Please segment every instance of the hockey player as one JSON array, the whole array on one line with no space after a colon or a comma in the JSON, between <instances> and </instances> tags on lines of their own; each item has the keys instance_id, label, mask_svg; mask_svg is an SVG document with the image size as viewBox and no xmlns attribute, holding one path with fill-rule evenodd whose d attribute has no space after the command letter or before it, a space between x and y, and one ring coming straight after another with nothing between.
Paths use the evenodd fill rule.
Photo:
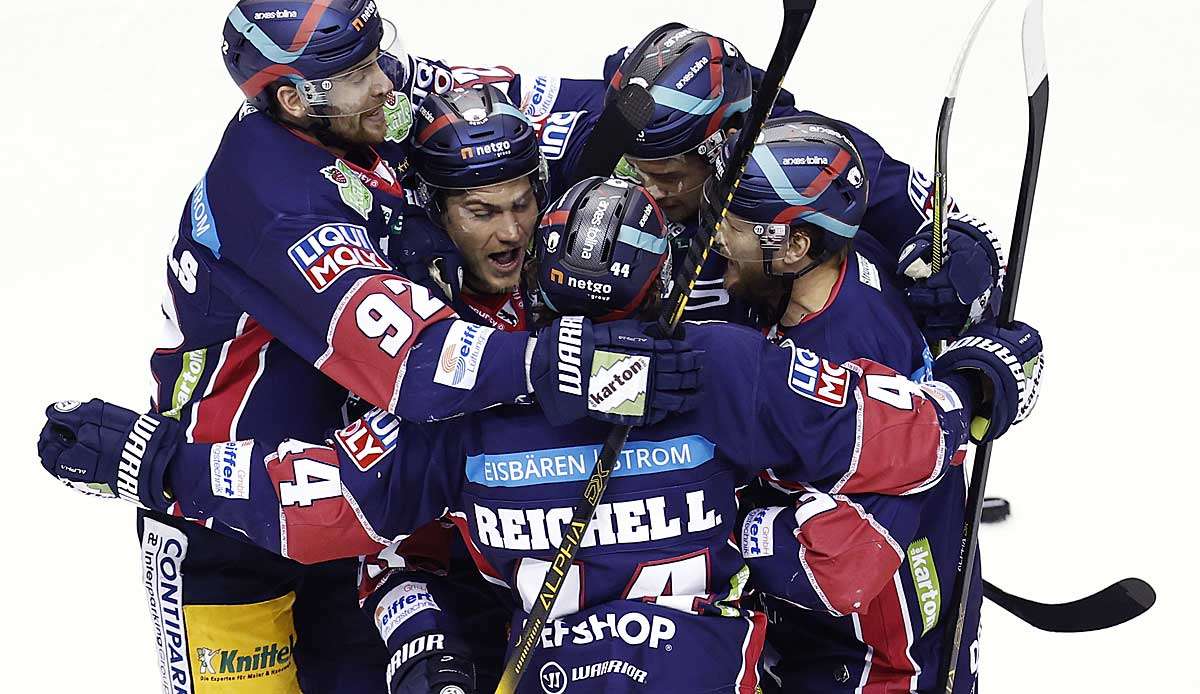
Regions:
<instances>
[{"instance_id":1,"label":"hockey player","mask_svg":"<svg viewBox=\"0 0 1200 694\"><path fill-rule=\"evenodd\" d=\"M644 85L657 102L651 121L634 143L621 170L647 185L671 221L675 254L683 253L697 228L702 184L713 172L720 145L740 125L762 72L749 64L739 50L728 41L678 23L668 23L651 31L632 48L619 51L606 59L603 80L572 80L549 76L522 79L523 109L540 131L543 150L552 165L568 171L564 180L552 180L552 191L561 190L573 180L570 174L589 138L604 102L632 80ZM865 162L863 173L872 191L862 226L889 251L890 259L880 267L886 273L899 272L922 331L930 341L950 338L983 318L994 315L999 302L1002 271L994 240L967 218L952 220L945 233L950 252L941 271L931 277L928 261L930 256L931 182L922 172L889 156L878 142L857 128L840 123L853 137ZM746 321L744 307L732 305L722 285L723 261L714 256L701 276L686 314L689 319L715 318ZM781 91L771 115L817 115L797 109L792 93Z\"/></svg>"},{"instance_id":2,"label":"hockey player","mask_svg":"<svg viewBox=\"0 0 1200 694\"><path fill-rule=\"evenodd\" d=\"M376 243L402 224L406 201L398 179L411 117L406 93L415 92L420 76L404 74L413 61L386 56L385 25L373 0L241 0L224 25L222 51L225 65L248 101L230 123L208 169L189 197L170 256L165 312L170 340L152 355L156 411L179 424L188 442L249 438L277 442L300 433L316 441L341 413L350 391L371 404L415 420L449 416L535 396L560 422L591 415L626 422L628 417L589 410L586 394L595 350L629 352L622 345L604 346L613 329L594 332L587 322L582 331L591 336L578 352L583 381L576 393L526 366L554 367L558 334L500 333L483 340L430 292L394 271ZM156 624L164 692L368 692L381 690L387 655L356 604L354 562L304 567L249 546L239 531L214 520L153 503L138 515L148 597ZM650 382L646 413L651 419L689 404L688 392L662 393L673 381L665 375ZM246 494L247 470L221 467L213 485L234 499ZM271 654L230 673L213 654L253 653L259 648ZM464 352L463 369L442 368ZM667 363L648 353L659 372ZM680 343L644 343L682 349Z\"/></svg>"},{"instance_id":3,"label":"hockey player","mask_svg":"<svg viewBox=\"0 0 1200 694\"><path fill-rule=\"evenodd\" d=\"M418 109L410 159L419 197L429 216L408 220L404 234L394 241L391 256L409 277L435 290L466 319L501 330L527 330L526 310L530 301L521 282L527 247L547 200L548 168L528 119L516 109L501 90L488 84L474 89L457 89L443 96L429 96Z\"/></svg>"},{"instance_id":4,"label":"hockey player","mask_svg":"<svg viewBox=\"0 0 1200 694\"><path fill-rule=\"evenodd\" d=\"M780 659L769 669L780 691L933 692L937 686L945 646L940 590L950 588L957 566L966 491L962 467L954 467L939 485L909 498L858 494L830 497L773 478L772 485L794 491L795 503L784 497L782 505L750 510L742 526L742 549L771 616L767 637ZM849 132L824 118L794 117L769 121L741 179L719 233L718 251L728 259L724 282L731 294L756 304L774 324L772 331L785 347L810 349L839 362L864 357L883 364L919 382L930 378L930 354L891 275L878 269L889 257L873 238L857 233L868 199L867 180L860 174L863 163ZM834 604L813 577L824 561L816 519L835 508L834 502L852 504L886 536L888 551L874 557L892 570L875 574L888 578L857 597L854 604ZM978 641L962 651L955 691L974 692ZM978 570L974 573L966 633L975 639L982 596ZM905 400L910 386L898 378L893 386L879 385L877 396ZM737 136L723 148L721 162L725 162ZM1028 377L1036 384L1041 362Z\"/></svg>"},{"instance_id":5,"label":"hockey player","mask_svg":"<svg viewBox=\"0 0 1200 694\"><path fill-rule=\"evenodd\" d=\"M704 407L641 430L619 459L606 501L599 506L534 662L524 691L719 691L754 692L765 619L738 605L746 577L740 552L726 540L737 521L733 490L765 468L775 476L831 493L914 493L937 482L964 441L971 413L990 423L988 435L997 435L1033 402L1035 388L992 351L964 343L941 357L945 383L914 384L872 361L855 360L837 367L802 349L779 350L748 329L712 324L689 326L690 340L720 367L703 370L712 395ZM253 440L206 445L181 443L181 426L156 414L139 416L100 401L52 405L38 446L47 470L78 487L163 508L169 493L187 515L222 519L259 545L305 562L376 551L429 518L448 513L468 537L481 572L509 588L526 607L532 601L606 429L600 422L555 427L535 408L509 407L424 426L404 422L379 409L335 434L325 447L290 440L274 447ZM652 309L668 251L661 214L644 190L612 179L580 182L547 216L537 244L539 285L547 304L563 311L585 310L595 318ZM644 360L615 355L593 384L592 397L628 408L642 398ZM837 604L862 592L863 577L853 561L833 562L816 579ZM431 610L428 595L396 586L379 602L383 618L418 619ZM988 333L1022 362L1037 360L1041 343L1035 331L1021 325ZM394 673L455 635L432 631L403 643L390 643ZM247 470L244 497L215 488L207 467ZM860 518L847 504L812 521L831 530ZM581 334L580 318L563 317L552 325L564 347ZM516 612L512 627L519 632L524 613Z\"/></svg>"}]
</instances>

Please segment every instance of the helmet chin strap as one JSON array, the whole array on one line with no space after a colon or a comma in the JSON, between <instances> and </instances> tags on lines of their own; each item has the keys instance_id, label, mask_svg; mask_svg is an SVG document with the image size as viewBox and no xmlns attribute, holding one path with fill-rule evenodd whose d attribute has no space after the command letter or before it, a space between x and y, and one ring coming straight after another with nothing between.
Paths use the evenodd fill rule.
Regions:
<instances>
[{"instance_id":1,"label":"helmet chin strap","mask_svg":"<svg viewBox=\"0 0 1200 694\"><path fill-rule=\"evenodd\" d=\"M792 291L795 282L822 265L834 255L834 251L827 248L816 258L800 270L793 272L775 272L771 266L774 259L774 249L764 249L763 254L762 267L764 275L769 278L776 278L779 282L783 289L781 296L773 307L764 308L765 313L758 315L760 327L768 327L776 325L783 317L790 303Z\"/></svg>"}]
</instances>

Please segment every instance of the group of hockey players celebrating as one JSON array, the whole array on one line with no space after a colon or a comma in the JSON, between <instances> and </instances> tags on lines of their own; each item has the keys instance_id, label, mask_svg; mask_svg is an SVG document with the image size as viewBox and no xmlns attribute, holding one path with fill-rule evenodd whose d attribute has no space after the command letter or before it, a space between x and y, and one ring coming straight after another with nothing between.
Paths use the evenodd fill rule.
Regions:
<instances>
[{"instance_id":1,"label":"group of hockey players celebrating","mask_svg":"<svg viewBox=\"0 0 1200 694\"><path fill-rule=\"evenodd\" d=\"M800 109L782 92L722 220L714 182L729 160L762 73L730 42L699 29L668 23L607 58L601 75L579 79L456 66L403 53L373 0L240 0L224 26L221 55L246 99L186 203L167 265L164 313L170 339L150 359L157 389L144 415L97 399L52 404L38 446L44 468L80 491L136 503L145 588L155 622L163 692L452 693L493 692L612 424L634 424L518 692L925 692L938 683L964 522L966 445L996 438L1029 414L1036 401L1042 346L1033 327L994 322L1004 277L999 244L982 222L952 207L943 266L931 272L930 181L852 125ZM606 106L634 79L654 97L653 116L607 177L581 177L577 171ZM652 322L700 225L716 223L717 239L678 331L664 336ZM955 692L976 689L981 588L975 571Z\"/></svg>"}]
</instances>

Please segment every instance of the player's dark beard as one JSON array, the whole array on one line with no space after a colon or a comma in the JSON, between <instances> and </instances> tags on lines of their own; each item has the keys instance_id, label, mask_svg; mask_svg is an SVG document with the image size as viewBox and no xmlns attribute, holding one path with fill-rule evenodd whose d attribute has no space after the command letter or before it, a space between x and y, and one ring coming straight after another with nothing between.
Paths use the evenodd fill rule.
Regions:
<instances>
[{"instance_id":1,"label":"player's dark beard","mask_svg":"<svg viewBox=\"0 0 1200 694\"><path fill-rule=\"evenodd\" d=\"M760 272L754 273L742 272L730 293L737 298L749 304L757 326L763 328L773 326L781 319L789 301L793 279L764 274Z\"/></svg>"}]
</instances>

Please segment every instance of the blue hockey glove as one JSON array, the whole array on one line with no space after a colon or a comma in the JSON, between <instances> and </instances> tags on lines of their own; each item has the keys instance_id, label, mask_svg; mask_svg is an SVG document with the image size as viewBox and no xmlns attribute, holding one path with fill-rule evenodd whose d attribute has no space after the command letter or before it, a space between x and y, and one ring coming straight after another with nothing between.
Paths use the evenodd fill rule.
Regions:
<instances>
[{"instance_id":1,"label":"blue hockey glove","mask_svg":"<svg viewBox=\"0 0 1200 694\"><path fill-rule=\"evenodd\" d=\"M178 423L155 414L141 415L98 399L85 403L62 401L46 408L47 421L39 436L38 451L43 467L54 476L81 492L108 498L120 498L150 509L165 511L171 503L164 487L167 466L178 444Z\"/></svg>"},{"instance_id":2,"label":"blue hockey glove","mask_svg":"<svg viewBox=\"0 0 1200 694\"><path fill-rule=\"evenodd\" d=\"M628 320L597 324L579 316L564 316L538 333L529 372L534 391L547 418L555 425L566 424L586 416L603 421L638 426L659 422L670 414L692 410L699 404L701 351L692 349L686 339L663 339L650 336L653 324Z\"/></svg>"},{"instance_id":3,"label":"blue hockey glove","mask_svg":"<svg viewBox=\"0 0 1200 694\"><path fill-rule=\"evenodd\" d=\"M1002 292L1003 264L1001 246L996 236L985 224L961 212L949 214L944 236L946 248L943 254L943 267L935 274L931 271L932 225L927 223L905 246L898 261L897 274L915 281L907 291L908 303L921 330L929 341L952 339L971 326L996 317Z\"/></svg>"},{"instance_id":4,"label":"blue hockey glove","mask_svg":"<svg viewBox=\"0 0 1200 694\"><path fill-rule=\"evenodd\" d=\"M1044 363L1042 340L1037 330L1021 322L1015 322L1004 328L991 324L976 326L950 345L934 362L934 375L939 378L957 375L980 378L982 403L976 403L971 429L971 439L978 443L998 438L1012 425L1021 422L1031 413L1038 399L1040 379Z\"/></svg>"}]
</instances>

